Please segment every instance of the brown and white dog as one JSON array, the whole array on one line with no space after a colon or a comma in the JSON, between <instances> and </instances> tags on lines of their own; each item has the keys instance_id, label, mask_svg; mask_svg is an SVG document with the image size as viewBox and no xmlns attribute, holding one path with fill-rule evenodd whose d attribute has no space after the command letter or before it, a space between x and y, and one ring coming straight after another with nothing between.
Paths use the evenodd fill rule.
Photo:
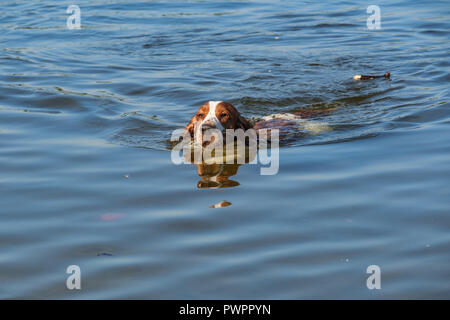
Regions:
<instances>
[{"instance_id":1,"label":"brown and white dog","mask_svg":"<svg viewBox=\"0 0 450 320\"><path fill-rule=\"evenodd\" d=\"M229 103L222 101L209 101L201 106L197 112L186 127L186 129L194 139L196 141L201 141L201 138L204 132L209 129L216 129L224 133L226 129L240 129L247 130L253 127L247 119L240 115L236 108Z\"/></svg>"},{"instance_id":2,"label":"brown and white dog","mask_svg":"<svg viewBox=\"0 0 450 320\"><path fill-rule=\"evenodd\" d=\"M221 101L209 101L202 105L188 124L185 129L196 142L202 141L203 133L207 130L212 129L216 129L220 131L224 134L226 129L243 129L244 131L250 129L255 129L258 134L260 129L276 129L280 130L280 137L287 134L300 125L304 130L316 133L320 131L325 131L330 129L322 123L316 122L307 122L303 119L322 114L326 114L332 111L332 109L320 110L304 110L300 112L276 114L264 117L253 125L246 119L242 116L234 106L227 102Z\"/></svg>"}]
</instances>

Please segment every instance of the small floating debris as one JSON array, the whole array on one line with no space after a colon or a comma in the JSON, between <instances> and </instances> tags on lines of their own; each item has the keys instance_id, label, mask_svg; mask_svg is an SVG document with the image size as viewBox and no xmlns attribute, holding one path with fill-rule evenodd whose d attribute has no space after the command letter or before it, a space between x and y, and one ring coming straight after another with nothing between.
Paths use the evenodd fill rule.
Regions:
<instances>
[{"instance_id":1,"label":"small floating debris","mask_svg":"<svg viewBox=\"0 0 450 320\"><path fill-rule=\"evenodd\" d=\"M226 207L231 205L231 202L225 201L221 201L221 202L210 206L209 208L217 208Z\"/></svg>"},{"instance_id":2,"label":"small floating debris","mask_svg":"<svg viewBox=\"0 0 450 320\"><path fill-rule=\"evenodd\" d=\"M353 79L356 81L361 80L371 80L377 78L384 78L389 79L390 77L390 72L387 72L383 75L354 75Z\"/></svg>"},{"instance_id":3,"label":"small floating debris","mask_svg":"<svg viewBox=\"0 0 450 320\"><path fill-rule=\"evenodd\" d=\"M124 177L127 179L129 179L129 174L125 174Z\"/></svg>"},{"instance_id":4,"label":"small floating debris","mask_svg":"<svg viewBox=\"0 0 450 320\"><path fill-rule=\"evenodd\" d=\"M104 252L100 252L102 253L98 253L97 256L113 256L113 254Z\"/></svg>"}]
</instances>

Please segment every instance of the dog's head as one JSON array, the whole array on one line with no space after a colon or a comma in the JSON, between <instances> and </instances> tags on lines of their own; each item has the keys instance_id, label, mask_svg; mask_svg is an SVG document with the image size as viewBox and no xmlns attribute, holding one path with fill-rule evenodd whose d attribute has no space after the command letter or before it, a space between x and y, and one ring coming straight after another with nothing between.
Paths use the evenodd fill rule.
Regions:
<instances>
[{"instance_id":1,"label":"dog's head","mask_svg":"<svg viewBox=\"0 0 450 320\"><path fill-rule=\"evenodd\" d=\"M246 130L252 128L251 124L243 117L239 113L236 108L229 103L222 101L210 101L202 105L186 127L186 129L196 141L201 141L203 134L206 130L213 129L218 130L224 134L226 129L241 129Z\"/></svg>"}]
</instances>

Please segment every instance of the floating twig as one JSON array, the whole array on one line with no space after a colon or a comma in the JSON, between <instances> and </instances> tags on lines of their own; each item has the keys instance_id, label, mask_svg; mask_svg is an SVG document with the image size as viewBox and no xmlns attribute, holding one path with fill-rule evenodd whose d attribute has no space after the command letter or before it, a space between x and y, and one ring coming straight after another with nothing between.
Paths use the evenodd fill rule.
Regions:
<instances>
[{"instance_id":1,"label":"floating twig","mask_svg":"<svg viewBox=\"0 0 450 320\"><path fill-rule=\"evenodd\" d=\"M377 78L384 78L389 79L390 77L390 72L387 72L383 75L356 75L352 78L355 80L371 80Z\"/></svg>"}]
</instances>

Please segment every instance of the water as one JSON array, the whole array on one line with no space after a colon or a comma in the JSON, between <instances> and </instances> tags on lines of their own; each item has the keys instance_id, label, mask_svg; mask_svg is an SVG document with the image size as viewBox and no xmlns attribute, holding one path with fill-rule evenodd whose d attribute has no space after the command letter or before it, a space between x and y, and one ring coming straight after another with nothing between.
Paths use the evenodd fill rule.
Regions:
<instances>
[{"instance_id":1,"label":"water","mask_svg":"<svg viewBox=\"0 0 450 320\"><path fill-rule=\"evenodd\" d=\"M295 1L197 1L179 2L100 0L76 2L82 10L81 30L66 29L68 1L7 0L1 2L0 25L0 298L164 298L175 299L220 298L450 298L450 176L449 29L450 5L447 1L377 1L381 9L381 30L367 30L367 2ZM316 134L302 133L282 146L278 175L260 176L260 165L248 164L227 168L222 185L207 182L216 169L201 177L194 165L175 166L170 159L170 133L186 124L201 104L206 100L227 100L249 118L294 111L333 108L333 112L315 119L328 124L333 130ZM79 265L82 273L82 290L66 290L67 266ZM366 284L368 265L381 266L381 290L368 290ZM353 82L353 74L380 74L390 70L393 79ZM224 200L232 204L222 208L208 208Z\"/></svg>"}]
</instances>

